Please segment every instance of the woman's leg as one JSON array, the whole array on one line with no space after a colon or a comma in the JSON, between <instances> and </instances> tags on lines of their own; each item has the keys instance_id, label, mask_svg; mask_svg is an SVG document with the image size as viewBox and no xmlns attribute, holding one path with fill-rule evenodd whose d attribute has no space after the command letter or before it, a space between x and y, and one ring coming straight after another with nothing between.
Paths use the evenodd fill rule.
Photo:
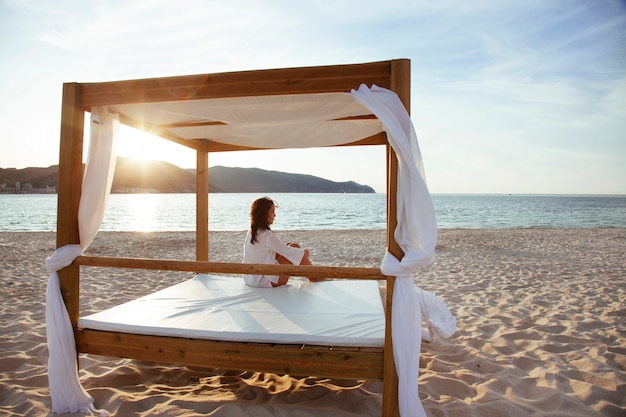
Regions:
<instances>
[{"instance_id":1,"label":"woman's leg","mask_svg":"<svg viewBox=\"0 0 626 417\"><path fill-rule=\"evenodd\" d=\"M277 283L272 283L272 287L278 287L287 284L289 277L290 276L279 276L279 279Z\"/></svg>"},{"instance_id":2,"label":"woman's leg","mask_svg":"<svg viewBox=\"0 0 626 417\"><path fill-rule=\"evenodd\" d=\"M272 283L273 288L274 287L278 287L284 285L288 282L289 276L285 275L280 275L277 283ZM292 264L288 259L281 255L280 254L276 254L276 260L277 260L279 264Z\"/></svg>"},{"instance_id":3,"label":"woman's leg","mask_svg":"<svg viewBox=\"0 0 626 417\"><path fill-rule=\"evenodd\" d=\"M304 251L304 255L300 263L300 265L312 265L312 263L310 260L310 254L309 250L305 249ZM323 278L319 278L307 277L311 282L316 282L325 280ZM295 243L288 243L289 246L297 247L301 247L299 244Z\"/></svg>"},{"instance_id":4,"label":"woman's leg","mask_svg":"<svg viewBox=\"0 0 626 417\"><path fill-rule=\"evenodd\" d=\"M312 265L309 256L309 251L305 249L304 251L304 255L299 265ZM289 260L280 254L276 254L276 259L279 264L293 264ZM290 276L279 276L279 280L278 283L272 285L276 287L286 284ZM300 248L301 247L298 243L289 242L287 245ZM314 282L319 281L324 279L307 277L309 281Z\"/></svg>"}]
</instances>

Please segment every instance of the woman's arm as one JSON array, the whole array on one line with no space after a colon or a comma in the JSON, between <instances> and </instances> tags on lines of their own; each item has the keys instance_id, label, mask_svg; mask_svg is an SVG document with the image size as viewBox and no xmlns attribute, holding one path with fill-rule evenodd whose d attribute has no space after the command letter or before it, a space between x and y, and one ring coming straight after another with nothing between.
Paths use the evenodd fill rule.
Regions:
<instances>
[{"instance_id":1,"label":"woman's arm","mask_svg":"<svg viewBox=\"0 0 626 417\"><path fill-rule=\"evenodd\" d=\"M283 256L293 264L298 265L300 264L305 255L305 250L298 246L292 246L285 243L275 234L271 232L268 237L267 244L270 249L274 251L278 254Z\"/></svg>"}]
</instances>

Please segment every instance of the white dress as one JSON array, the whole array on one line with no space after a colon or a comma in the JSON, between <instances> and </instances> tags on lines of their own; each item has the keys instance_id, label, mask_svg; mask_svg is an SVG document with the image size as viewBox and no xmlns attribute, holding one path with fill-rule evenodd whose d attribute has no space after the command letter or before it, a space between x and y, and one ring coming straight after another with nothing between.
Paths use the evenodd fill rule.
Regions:
<instances>
[{"instance_id":1,"label":"white dress","mask_svg":"<svg viewBox=\"0 0 626 417\"><path fill-rule=\"evenodd\" d=\"M253 245L251 242L251 231L249 230L245 240L243 252L243 263L277 264L276 255L277 253L285 257L294 265L299 265L303 258L305 253L304 249L289 246L270 230L264 229L257 231L257 240ZM243 279L246 284L253 287L272 287L272 283L278 283L279 276L263 275L252 275L244 274Z\"/></svg>"}]
</instances>

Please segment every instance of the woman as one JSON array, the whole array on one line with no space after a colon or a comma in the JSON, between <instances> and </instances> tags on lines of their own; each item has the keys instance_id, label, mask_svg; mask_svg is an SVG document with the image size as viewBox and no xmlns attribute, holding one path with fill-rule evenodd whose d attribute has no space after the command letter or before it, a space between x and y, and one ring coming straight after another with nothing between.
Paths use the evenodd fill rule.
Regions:
<instances>
[{"instance_id":1,"label":"woman","mask_svg":"<svg viewBox=\"0 0 626 417\"><path fill-rule=\"evenodd\" d=\"M251 226L247 234L244 246L243 263L277 264L311 265L309 258L309 251L302 248L296 243L285 243L271 231L270 227L275 219L275 204L269 197L263 197L254 201L251 206L250 213ZM243 279L247 285L255 287L276 287L284 285L288 282L289 276L251 275L246 274Z\"/></svg>"}]
</instances>

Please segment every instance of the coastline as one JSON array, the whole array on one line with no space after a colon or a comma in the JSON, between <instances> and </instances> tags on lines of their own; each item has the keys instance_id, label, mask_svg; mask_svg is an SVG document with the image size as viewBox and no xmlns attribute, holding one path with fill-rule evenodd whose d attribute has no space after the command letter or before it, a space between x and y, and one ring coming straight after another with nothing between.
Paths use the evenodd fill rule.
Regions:
<instances>
[{"instance_id":1,"label":"coastline","mask_svg":"<svg viewBox=\"0 0 626 417\"><path fill-rule=\"evenodd\" d=\"M414 275L415 283L443 299L457 319L459 329L449 340L423 345L420 366L420 397L429 416L468 416L499 415L516 416L622 416L626 411L626 274L626 229L531 229L440 229L436 263ZM380 415L380 382L346 381L220 370L206 370L81 354L80 375L84 387L96 400L96 406L122 416L177 415L231 415L374 416ZM47 279L45 260L55 249L55 232L0 232L0 328L0 411L16 416L51 415L47 376L47 351L45 333L45 291ZM189 273L83 268L81 286L81 312L88 314L155 291L193 276ZM284 240L297 241L310 249L313 263L348 266L379 266L385 250L385 230L342 230L334 231L277 231ZM100 232L85 254L193 260L195 256L194 232ZM210 261L239 262L245 232L210 232Z\"/></svg>"}]
</instances>

